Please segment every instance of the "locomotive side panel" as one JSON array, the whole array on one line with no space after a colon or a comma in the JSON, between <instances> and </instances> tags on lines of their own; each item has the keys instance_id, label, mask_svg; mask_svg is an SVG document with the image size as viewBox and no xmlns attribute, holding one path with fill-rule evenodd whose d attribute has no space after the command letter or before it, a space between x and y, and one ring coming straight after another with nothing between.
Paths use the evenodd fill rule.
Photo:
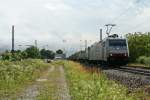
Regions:
<instances>
[{"instance_id":1,"label":"locomotive side panel","mask_svg":"<svg viewBox=\"0 0 150 100\"><path fill-rule=\"evenodd\" d=\"M89 53L89 60L95 61L98 60L99 56L99 45L100 44L96 43L95 44L91 46Z\"/></svg>"},{"instance_id":2,"label":"locomotive side panel","mask_svg":"<svg viewBox=\"0 0 150 100\"><path fill-rule=\"evenodd\" d=\"M103 48L102 46L103 50L103 58L102 58L104 62L105 60L107 62L108 61L109 51L108 49L109 47L108 39L107 38L103 44Z\"/></svg>"}]
</instances>

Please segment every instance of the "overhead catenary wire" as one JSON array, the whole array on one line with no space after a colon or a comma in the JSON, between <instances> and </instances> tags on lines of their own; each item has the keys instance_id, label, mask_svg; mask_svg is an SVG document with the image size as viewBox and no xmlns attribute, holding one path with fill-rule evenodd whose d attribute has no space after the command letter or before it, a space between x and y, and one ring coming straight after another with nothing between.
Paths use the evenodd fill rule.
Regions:
<instances>
[{"instance_id":1,"label":"overhead catenary wire","mask_svg":"<svg viewBox=\"0 0 150 100\"><path fill-rule=\"evenodd\" d=\"M127 14L127 11L128 13L131 8L131 6L129 6L129 7L119 14L117 17L113 18L113 20L109 23L114 23L118 21L120 18L126 14Z\"/></svg>"},{"instance_id":2,"label":"overhead catenary wire","mask_svg":"<svg viewBox=\"0 0 150 100\"><path fill-rule=\"evenodd\" d=\"M130 11L133 6L130 6L126 9L116 17L113 19L112 19L111 23L116 23L119 19ZM146 21L142 22L133 27L134 28L129 29L129 30L133 29L131 30L136 29L145 23L145 22Z\"/></svg>"},{"instance_id":3,"label":"overhead catenary wire","mask_svg":"<svg viewBox=\"0 0 150 100\"><path fill-rule=\"evenodd\" d=\"M132 31L140 27L144 24L145 24L145 22L149 21L147 20L146 20L142 22L133 27L127 30L131 30Z\"/></svg>"},{"instance_id":4,"label":"overhead catenary wire","mask_svg":"<svg viewBox=\"0 0 150 100\"><path fill-rule=\"evenodd\" d=\"M129 12L133 6L131 5L128 7L116 17L112 19L114 20L111 21L111 23L113 23L117 21L123 16ZM145 5L147 3L145 2L141 2ZM133 3L135 2L134 0Z\"/></svg>"},{"instance_id":5,"label":"overhead catenary wire","mask_svg":"<svg viewBox=\"0 0 150 100\"><path fill-rule=\"evenodd\" d=\"M130 6L128 7L122 12L117 16L107 23L115 23L117 21L129 11L132 7L133 6ZM108 7L111 9L109 6ZM117 5L119 5L118 3Z\"/></svg>"},{"instance_id":6,"label":"overhead catenary wire","mask_svg":"<svg viewBox=\"0 0 150 100\"><path fill-rule=\"evenodd\" d=\"M111 20L110 23L113 23L116 24L117 21L119 21L121 19L121 17L125 16L131 9L133 6L130 6L126 8L124 11L122 11L119 15ZM108 31L108 28L106 28L106 33ZM118 24L118 23L117 24Z\"/></svg>"}]
</instances>

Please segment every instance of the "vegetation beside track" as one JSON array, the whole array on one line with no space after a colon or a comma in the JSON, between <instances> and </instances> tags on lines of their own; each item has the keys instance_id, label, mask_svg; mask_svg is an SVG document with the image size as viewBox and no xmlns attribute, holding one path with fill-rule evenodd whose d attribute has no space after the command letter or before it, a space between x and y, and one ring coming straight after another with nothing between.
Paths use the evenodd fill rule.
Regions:
<instances>
[{"instance_id":1,"label":"vegetation beside track","mask_svg":"<svg viewBox=\"0 0 150 100\"><path fill-rule=\"evenodd\" d=\"M135 62L131 62L127 65L130 67L141 68L150 69L150 57L142 56L140 56Z\"/></svg>"},{"instance_id":2,"label":"vegetation beside track","mask_svg":"<svg viewBox=\"0 0 150 100\"><path fill-rule=\"evenodd\" d=\"M137 62L145 65L148 67L150 67L150 57L142 56L140 56L137 60Z\"/></svg>"},{"instance_id":3,"label":"vegetation beside track","mask_svg":"<svg viewBox=\"0 0 150 100\"><path fill-rule=\"evenodd\" d=\"M8 61L0 61L0 98L6 97L13 96L23 89L23 87L29 83L33 82L34 80L40 76L42 71L46 70L49 66L49 64L44 63L42 60L34 59L35 60L31 59L27 59L29 60L16 61L12 62Z\"/></svg>"},{"instance_id":4,"label":"vegetation beside track","mask_svg":"<svg viewBox=\"0 0 150 100\"><path fill-rule=\"evenodd\" d=\"M98 74L97 71L92 69L93 70L87 70L78 63L73 62L69 61L65 61L64 64L64 66L66 70L66 76L67 76L70 89L70 93L73 100L87 100L85 99L94 100L113 100L111 99L120 100L133 100L137 97L133 96L126 95L128 91L127 88L121 85L117 84L113 81L108 80L105 75L103 75L99 70Z\"/></svg>"},{"instance_id":5,"label":"vegetation beside track","mask_svg":"<svg viewBox=\"0 0 150 100\"><path fill-rule=\"evenodd\" d=\"M137 60L137 58L141 57L139 56L144 56L149 57L150 55L150 33L149 32L147 33L143 33L137 32L133 34L130 33L125 36L128 38L128 42L130 54L130 61L132 61L132 62Z\"/></svg>"},{"instance_id":6,"label":"vegetation beside track","mask_svg":"<svg viewBox=\"0 0 150 100\"><path fill-rule=\"evenodd\" d=\"M71 98L74 100L83 100L87 99L94 100L109 100L113 99L118 100L134 100L139 98L145 98L145 94L142 90L136 91L134 93L127 91L129 90L125 87L107 79L105 75L101 72L101 70L86 68L79 64L71 61L55 61L50 64L46 64L41 60L35 60L29 59L31 60L15 61L17 62L1 61L0 64L0 98L16 96L19 92L36 79L51 65L55 66L56 69L50 73L48 78L47 81L43 82L42 86L42 90L40 90L40 94L38 95L37 100L44 100L42 99L51 100L51 98L57 98L57 97L58 81L57 79L60 77L60 73L57 67L60 66L64 65L66 77L68 84L68 85L70 92ZM146 100L148 99L143 99Z\"/></svg>"},{"instance_id":7,"label":"vegetation beside track","mask_svg":"<svg viewBox=\"0 0 150 100\"><path fill-rule=\"evenodd\" d=\"M150 67L150 34L149 32L147 33L136 32L133 34L130 33L125 36L128 38L128 42L130 55L130 62L129 66L134 67L142 67L140 68L146 67Z\"/></svg>"}]
</instances>

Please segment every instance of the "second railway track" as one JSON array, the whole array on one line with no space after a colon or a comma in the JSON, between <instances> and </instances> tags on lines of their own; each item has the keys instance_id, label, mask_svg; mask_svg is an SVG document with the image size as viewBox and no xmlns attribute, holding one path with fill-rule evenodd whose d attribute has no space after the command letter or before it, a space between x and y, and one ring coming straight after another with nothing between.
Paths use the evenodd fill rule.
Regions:
<instances>
[{"instance_id":1,"label":"second railway track","mask_svg":"<svg viewBox=\"0 0 150 100\"><path fill-rule=\"evenodd\" d=\"M143 69L139 68L132 68L124 66L120 66L122 67L117 67L113 68L103 69L103 71L109 79L116 81L117 81L122 84L126 86L127 86L127 87L132 89L133 88L138 88L148 85L150 85L150 70Z\"/></svg>"},{"instance_id":2,"label":"second railway track","mask_svg":"<svg viewBox=\"0 0 150 100\"><path fill-rule=\"evenodd\" d=\"M94 68L95 71L95 67L98 71L97 71L98 73L100 69L105 75L106 73L107 78L111 80L113 80L120 83L124 85L130 89L141 88L147 86L147 85L150 86L150 69L134 68L135 67L121 66L104 66L96 64L84 63L80 63L84 65L82 66L87 66L87 68Z\"/></svg>"},{"instance_id":3,"label":"second railway track","mask_svg":"<svg viewBox=\"0 0 150 100\"><path fill-rule=\"evenodd\" d=\"M138 74L146 76L150 76L150 70L149 69L135 68L128 67L124 66L120 66L122 67L114 68L114 70L118 70L123 72L127 72L135 74Z\"/></svg>"}]
</instances>

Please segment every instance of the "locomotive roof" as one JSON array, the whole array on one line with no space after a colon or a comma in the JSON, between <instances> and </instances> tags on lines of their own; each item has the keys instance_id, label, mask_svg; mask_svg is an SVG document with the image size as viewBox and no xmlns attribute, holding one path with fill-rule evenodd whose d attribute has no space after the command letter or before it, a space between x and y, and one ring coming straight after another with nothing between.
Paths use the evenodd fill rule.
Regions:
<instances>
[{"instance_id":1,"label":"locomotive roof","mask_svg":"<svg viewBox=\"0 0 150 100\"><path fill-rule=\"evenodd\" d=\"M126 38L114 37L116 38L112 37L106 37L104 40L104 41L112 39L116 40L119 39L126 39Z\"/></svg>"},{"instance_id":2,"label":"locomotive roof","mask_svg":"<svg viewBox=\"0 0 150 100\"><path fill-rule=\"evenodd\" d=\"M127 38L114 37L116 38L112 37L107 37L102 40L103 41L96 42L90 46L93 46L106 41L107 40L112 40L112 39L116 40L120 39L125 40Z\"/></svg>"}]
</instances>

